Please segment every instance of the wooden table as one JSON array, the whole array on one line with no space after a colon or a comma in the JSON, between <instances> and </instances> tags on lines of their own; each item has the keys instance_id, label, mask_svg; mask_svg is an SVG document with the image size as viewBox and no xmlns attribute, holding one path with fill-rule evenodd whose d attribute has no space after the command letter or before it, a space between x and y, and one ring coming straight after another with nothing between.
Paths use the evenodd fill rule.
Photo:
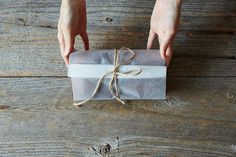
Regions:
<instances>
[{"instance_id":1,"label":"wooden table","mask_svg":"<svg viewBox=\"0 0 236 157\"><path fill-rule=\"evenodd\" d=\"M183 4L180 29L175 42L175 55L171 66L168 70L167 93L168 99L164 101L130 101L125 107L114 101L92 101L80 108L73 106L71 86L70 80L66 76L66 69L60 55L56 29L60 5L60 0L24 0L20 1L14 0L0 0L0 149L0 157L21 156L153 156L185 156L236 157L236 151L236 13L236 0L186 0ZM155 0L148 1L140 0L124 0L120 1L110 0L105 1L95 0L88 0L87 4L88 14L88 29L92 49L103 49L118 48L125 46L135 49L145 48L148 33L150 17ZM81 40L77 40L77 48L82 48ZM158 48L157 41L154 48Z\"/></svg>"}]
</instances>

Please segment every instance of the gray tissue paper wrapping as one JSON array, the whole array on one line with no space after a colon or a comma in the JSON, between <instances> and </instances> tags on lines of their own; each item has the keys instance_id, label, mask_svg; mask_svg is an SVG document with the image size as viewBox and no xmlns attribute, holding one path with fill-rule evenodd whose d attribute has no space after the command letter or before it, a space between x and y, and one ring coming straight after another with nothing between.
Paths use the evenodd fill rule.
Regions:
<instances>
[{"instance_id":1,"label":"gray tissue paper wrapping","mask_svg":"<svg viewBox=\"0 0 236 157\"><path fill-rule=\"evenodd\" d=\"M135 58L128 64L120 66L120 71L125 70L132 68L138 67L142 69L142 73L136 76L117 76L118 85L120 89L120 98L124 100L143 99L165 99L166 95L166 68L165 63L163 59L161 59L160 54L158 50L133 50L135 53ZM105 73L113 68L113 60L114 50L95 50L91 51L77 51L72 53L69 58L68 73L68 77L71 77L73 96L74 101L81 101L89 98L92 94L95 88L100 77ZM91 100L108 100L113 99L113 97L109 90L109 82L112 76L107 76L104 80L101 86L96 94ZM129 54L125 53L119 53L119 62L126 60Z\"/></svg>"}]
</instances>

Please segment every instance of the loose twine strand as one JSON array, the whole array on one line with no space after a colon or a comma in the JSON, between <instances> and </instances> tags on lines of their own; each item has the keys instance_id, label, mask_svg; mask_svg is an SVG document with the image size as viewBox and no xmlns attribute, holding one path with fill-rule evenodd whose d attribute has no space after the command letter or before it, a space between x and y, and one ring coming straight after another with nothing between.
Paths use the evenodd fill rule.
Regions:
<instances>
[{"instance_id":1,"label":"loose twine strand","mask_svg":"<svg viewBox=\"0 0 236 157\"><path fill-rule=\"evenodd\" d=\"M109 90L111 94L112 94L114 98L124 105L126 102L120 99L120 89L117 83L117 77L118 75L129 76L134 76L139 75L142 71L142 69L137 67L137 68L132 69L125 72L123 72L119 71L120 66L123 65L130 63L135 57L135 53L130 49L126 47L123 47L119 50L115 49L114 52L114 58L113 62L114 67L113 68L111 71L109 71L102 76L101 77L98 81L96 86L91 96L87 99L81 102L77 102L73 104L76 106L80 106L84 104L89 101L95 96L103 82L104 78L108 76L108 75L112 75L111 79L109 83ZM126 60L122 62L119 62L119 55L121 52L126 53L128 53L127 52L131 54L131 57L130 57Z\"/></svg>"}]
</instances>

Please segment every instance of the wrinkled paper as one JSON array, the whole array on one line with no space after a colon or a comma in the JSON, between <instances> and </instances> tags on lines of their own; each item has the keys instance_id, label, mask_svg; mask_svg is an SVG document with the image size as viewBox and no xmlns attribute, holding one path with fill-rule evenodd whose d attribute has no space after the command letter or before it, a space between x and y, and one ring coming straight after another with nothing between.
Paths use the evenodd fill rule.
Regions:
<instances>
[{"instance_id":1,"label":"wrinkled paper","mask_svg":"<svg viewBox=\"0 0 236 157\"><path fill-rule=\"evenodd\" d=\"M129 64L120 66L120 71L132 69L137 67L142 69L142 73L136 76L118 76L118 85L120 89L120 98L124 100L143 99L165 99L166 95L166 68L164 60L160 56L159 50L133 50L135 53L135 57ZM68 77L71 77L73 96L74 101L81 101L89 98L92 94L95 88L100 77L106 73L107 71L112 70L113 64L114 50L94 50L92 51L77 51L72 53L69 58L68 73ZM112 76L107 76L109 77L104 78L103 82L96 95L91 100L108 100L113 99L113 97L109 90L109 82ZM121 52L119 55L119 63L129 58L130 54Z\"/></svg>"}]
</instances>

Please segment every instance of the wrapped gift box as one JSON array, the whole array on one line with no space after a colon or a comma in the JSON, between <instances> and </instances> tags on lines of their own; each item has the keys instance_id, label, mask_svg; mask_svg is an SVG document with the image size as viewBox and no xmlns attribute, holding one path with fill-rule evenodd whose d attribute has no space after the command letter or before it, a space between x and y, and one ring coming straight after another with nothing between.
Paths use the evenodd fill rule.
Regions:
<instances>
[{"instance_id":1,"label":"wrapped gift box","mask_svg":"<svg viewBox=\"0 0 236 157\"><path fill-rule=\"evenodd\" d=\"M166 95L166 68L165 63L163 59L161 59L160 54L158 50L133 50L135 56L133 60L128 64L119 66L120 71L124 71L128 70L139 67L137 68L143 69L141 73L135 76L127 76L117 75L117 81L120 91L119 97L124 100L143 99L165 99ZM71 77L73 96L74 101L81 101L89 98L92 94L97 84L99 79L105 73L113 68L114 56L114 50L94 50L90 51L77 51L72 53L69 58L68 73L68 77ZM105 77L101 86L92 100L108 100L114 98L109 90L109 82L112 76ZM125 53L119 53L118 57L121 62L127 58L131 54Z\"/></svg>"}]
</instances>

